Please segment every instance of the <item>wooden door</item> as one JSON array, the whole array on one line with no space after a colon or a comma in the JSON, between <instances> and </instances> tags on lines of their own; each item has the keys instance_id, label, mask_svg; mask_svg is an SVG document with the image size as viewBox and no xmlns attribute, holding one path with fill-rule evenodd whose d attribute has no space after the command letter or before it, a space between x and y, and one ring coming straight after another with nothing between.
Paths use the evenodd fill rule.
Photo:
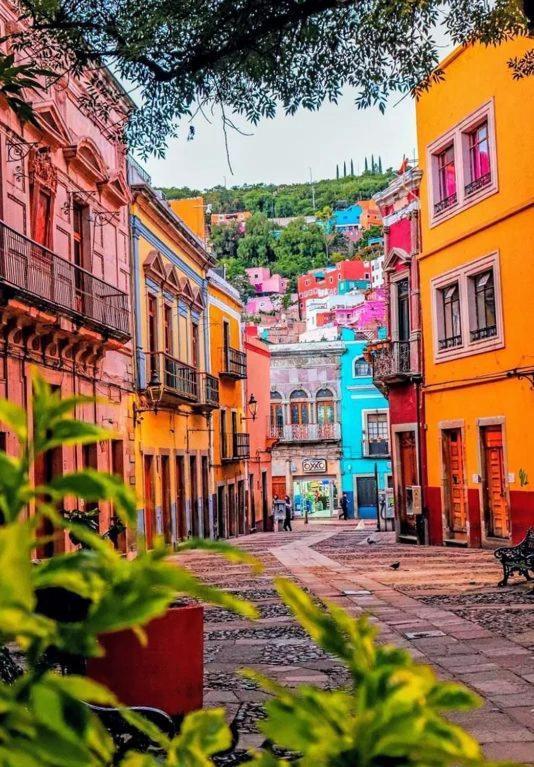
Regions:
<instances>
[{"instance_id":1,"label":"wooden door","mask_svg":"<svg viewBox=\"0 0 534 767\"><path fill-rule=\"evenodd\" d=\"M450 429L443 432L443 439L445 466L445 487L447 510L449 522L450 533L462 533L467 531L467 519L466 496L463 456L463 443L461 429Z\"/></svg>"},{"instance_id":2,"label":"wooden door","mask_svg":"<svg viewBox=\"0 0 534 767\"><path fill-rule=\"evenodd\" d=\"M154 462L153 456L149 455L144 455L144 492L145 514L145 530L146 544L149 549L153 547L153 542L155 523Z\"/></svg>"},{"instance_id":3,"label":"wooden door","mask_svg":"<svg viewBox=\"0 0 534 767\"><path fill-rule=\"evenodd\" d=\"M264 469L261 474L262 492L262 513L263 531L267 531L268 525L269 507L268 500L267 477L267 473Z\"/></svg>"},{"instance_id":4,"label":"wooden door","mask_svg":"<svg viewBox=\"0 0 534 767\"><path fill-rule=\"evenodd\" d=\"M198 498L198 489L197 466L196 456L190 456L190 473L191 505L191 532L194 538L199 536Z\"/></svg>"},{"instance_id":5,"label":"wooden door","mask_svg":"<svg viewBox=\"0 0 534 767\"><path fill-rule=\"evenodd\" d=\"M184 459L184 456L176 456L176 503L177 525L177 533L178 539L183 540L186 536L187 531L186 526L185 499Z\"/></svg>"},{"instance_id":6,"label":"wooden door","mask_svg":"<svg viewBox=\"0 0 534 767\"><path fill-rule=\"evenodd\" d=\"M225 487L220 485L217 489L217 538L226 538L225 510Z\"/></svg>"},{"instance_id":7,"label":"wooden door","mask_svg":"<svg viewBox=\"0 0 534 767\"><path fill-rule=\"evenodd\" d=\"M398 505L400 512L401 532L412 532L415 527L415 518L412 509L407 506L407 499L406 488L418 484L416 442L415 434L412 430L398 433L398 441L400 472L400 483Z\"/></svg>"},{"instance_id":8,"label":"wooden door","mask_svg":"<svg viewBox=\"0 0 534 767\"><path fill-rule=\"evenodd\" d=\"M202 489L203 528L203 538L211 538L209 511L209 473L208 456L202 456L201 461Z\"/></svg>"},{"instance_id":9,"label":"wooden door","mask_svg":"<svg viewBox=\"0 0 534 767\"><path fill-rule=\"evenodd\" d=\"M281 500L285 498L286 492L286 478L278 476L279 477L272 477L272 489L273 499L275 495Z\"/></svg>"},{"instance_id":10,"label":"wooden door","mask_svg":"<svg viewBox=\"0 0 534 767\"><path fill-rule=\"evenodd\" d=\"M161 457L161 489L162 511L163 534L165 543L170 544L172 540L171 506L170 497L170 479L169 456L163 455Z\"/></svg>"},{"instance_id":11,"label":"wooden door","mask_svg":"<svg viewBox=\"0 0 534 767\"><path fill-rule=\"evenodd\" d=\"M234 537L236 534L236 517L235 494L235 488L233 484L228 486L228 533L230 537Z\"/></svg>"},{"instance_id":12,"label":"wooden door","mask_svg":"<svg viewBox=\"0 0 534 767\"><path fill-rule=\"evenodd\" d=\"M253 474L249 474L249 492L250 514L250 525L251 529L256 529L256 501L255 497L254 476Z\"/></svg>"},{"instance_id":13,"label":"wooden door","mask_svg":"<svg viewBox=\"0 0 534 767\"><path fill-rule=\"evenodd\" d=\"M484 497L485 515L489 535L501 538L510 538L510 522L506 491L503 451L502 429L500 425L483 427L482 432L484 459Z\"/></svg>"}]
</instances>

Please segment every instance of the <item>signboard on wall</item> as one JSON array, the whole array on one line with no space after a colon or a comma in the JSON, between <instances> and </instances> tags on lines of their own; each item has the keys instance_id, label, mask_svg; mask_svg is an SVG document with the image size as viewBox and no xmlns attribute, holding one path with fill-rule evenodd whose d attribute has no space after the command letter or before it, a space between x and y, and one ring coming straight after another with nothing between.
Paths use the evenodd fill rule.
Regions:
<instances>
[{"instance_id":1,"label":"signboard on wall","mask_svg":"<svg viewBox=\"0 0 534 767\"><path fill-rule=\"evenodd\" d=\"M325 473L327 470L327 460L323 458L302 458L302 469L303 473Z\"/></svg>"}]
</instances>

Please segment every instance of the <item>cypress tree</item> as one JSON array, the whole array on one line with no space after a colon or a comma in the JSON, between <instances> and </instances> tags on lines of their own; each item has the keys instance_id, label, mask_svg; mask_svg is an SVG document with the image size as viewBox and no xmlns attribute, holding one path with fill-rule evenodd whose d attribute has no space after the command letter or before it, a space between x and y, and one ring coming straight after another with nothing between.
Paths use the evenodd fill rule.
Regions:
<instances>
[{"instance_id":1,"label":"cypress tree","mask_svg":"<svg viewBox=\"0 0 534 767\"><path fill-rule=\"evenodd\" d=\"M336 164L336 179L339 180L339 166L340 165Z\"/></svg>"},{"instance_id":2,"label":"cypress tree","mask_svg":"<svg viewBox=\"0 0 534 767\"><path fill-rule=\"evenodd\" d=\"M350 175L353 176L354 176L354 165L353 160L351 157L350 164Z\"/></svg>"},{"instance_id":3,"label":"cypress tree","mask_svg":"<svg viewBox=\"0 0 534 767\"><path fill-rule=\"evenodd\" d=\"M343 177L346 177L347 173L346 170L346 161L344 161L343 168Z\"/></svg>"},{"instance_id":4,"label":"cypress tree","mask_svg":"<svg viewBox=\"0 0 534 767\"><path fill-rule=\"evenodd\" d=\"M374 174L376 169L375 166L374 156L372 153L371 158L371 173L373 173Z\"/></svg>"},{"instance_id":5,"label":"cypress tree","mask_svg":"<svg viewBox=\"0 0 534 767\"><path fill-rule=\"evenodd\" d=\"M378 165L378 171L381 175L383 172L381 156L379 156Z\"/></svg>"},{"instance_id":6,"label":"cypress tree","mask_svg":"<svg viewBox=\"0 0 534 767\"><path fill-rule=\"evenodd\" d=\"M368 173L369 169L368 164L368 160L366 156L365 159L365 163L364 167L365 173Z\"/></svg>"}]
</instances>

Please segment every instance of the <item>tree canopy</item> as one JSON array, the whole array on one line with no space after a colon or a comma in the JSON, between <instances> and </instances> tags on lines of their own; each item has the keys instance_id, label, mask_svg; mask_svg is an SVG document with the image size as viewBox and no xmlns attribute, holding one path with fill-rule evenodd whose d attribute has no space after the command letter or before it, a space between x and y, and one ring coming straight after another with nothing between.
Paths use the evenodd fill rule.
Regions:
<instances>
[{"instance_id":1,"label":"tree canopy","mask_svg":"<svg viewBox=\"0 0 534 767\"><path fill-rule=\"evenodd\" d=\"M167 0L93 0L89 3L72 0L19 0L27 21L16 42L38 65L50 67L57 73L79 74L88 66L94 73L105 63L129 87L139 106L130 112L126 130L130 146L145 154L163 154L168 137L177 132L180 121L206 109L221 115L225 128L232 126L232 115L240 115L255 124L263 117L273 117L278 108L291 115L299 108L316 110L326 101L336 102L345 86L355 88L357 107L376 105L383 111L390 93L416 91L443 75L437 68L439 57L436 29L458 44L478 39L489 44L525 30L521 0L283 0L190 0L186 3ZM109 99L110 86L95 74L92 78L94 107L102 118L108 109L98 105L99 92ZM515 73L528 74L528 61L515 62Z\"/></svg>"},{"instance_id":2,"label":"tree canopy","mask_svg":"<svg viewBox=\"0 0 534 767\"><path fill-rule=\"evenodd\" d=\"M386 187L393 177L393 173L389 170L381 174L368 171L361 175L336 179L325 179L314 182L315 204L316 210L314 210L310 183L299 183L275 185L262 183L230 187L217 186L203 191L180 187L165 188L162 190L168 199L177 199L194 196L203 195L207 205L211 205L212 211L216 213L248 210L253 213L260 212L269 217L288 217L313 215L326 207L332 208L343 207L359 199L368 199Z\"/></svg>"}]
</instances>

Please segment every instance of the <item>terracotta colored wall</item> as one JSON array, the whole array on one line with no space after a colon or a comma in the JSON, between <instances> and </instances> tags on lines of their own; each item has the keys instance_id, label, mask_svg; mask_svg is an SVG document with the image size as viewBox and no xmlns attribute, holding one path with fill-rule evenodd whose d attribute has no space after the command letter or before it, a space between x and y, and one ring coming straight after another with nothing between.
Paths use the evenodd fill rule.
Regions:
<instances>
[{"instance_id":1,"label":"terracotta colored wall","mask_svg":"<svg viewBox=\"0 0 534 767\"><path fill-rule=\"evenodd\" d=\"M169 200L172 209L199 238L204 241L206 237L204 198L200 196L198 197L181 199L179 200Z\"/></svg>"}]
</instances>

